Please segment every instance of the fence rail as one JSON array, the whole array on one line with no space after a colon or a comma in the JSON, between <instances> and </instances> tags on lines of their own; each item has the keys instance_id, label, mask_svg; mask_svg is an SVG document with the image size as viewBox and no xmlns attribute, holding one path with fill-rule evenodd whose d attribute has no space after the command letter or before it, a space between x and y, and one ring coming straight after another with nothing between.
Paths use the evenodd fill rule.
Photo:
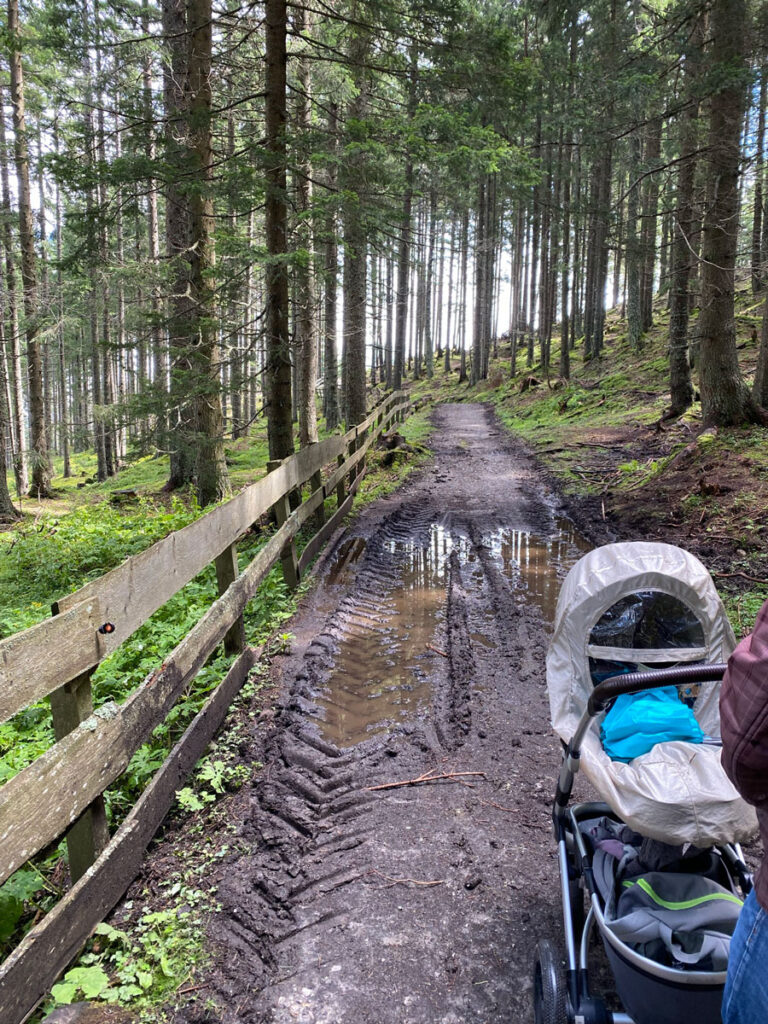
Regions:
<instances>
[{"instance_id":1,"label":"fence rail","mask_svg":"<svg viewBox=\"0 0 768 1024\"><path fill-rule=\"evenodd\" d=\"M140 868L143 852L173 803L175 793L221 724L231 702L244 683L259 653L244 644L243 611L278 560L291 588L349 510L364 470L366 452L381 433L403 419L412 406L405 392L395 392L374 409L365 421L346 433L309 446L282 462L270 464L270 473L229 501L53 605L53 618L0 642L0 723L45 696L50 696L56 743L0 789L0 883L47 845L66 832L73 887L0 965L0 1024L18 1024L29 1015L99 922L114 907ZM97 665L211 562L215 564L220 596L166 659L120 706L111 702L93 711L90 676ZM222 644L238 657L113 836L108 836L102 793L115 781L216 648ZM237 571L236 543L270 509L279 527L240 575ZM298 559L294 538L313 517L319 527ZM309 481L310 495L291 511L290 498ZM338 506L325 522L325 499L334 495ZM324 470L335 461L338 465L323 479Z\"/></svg>"}]
</instances>

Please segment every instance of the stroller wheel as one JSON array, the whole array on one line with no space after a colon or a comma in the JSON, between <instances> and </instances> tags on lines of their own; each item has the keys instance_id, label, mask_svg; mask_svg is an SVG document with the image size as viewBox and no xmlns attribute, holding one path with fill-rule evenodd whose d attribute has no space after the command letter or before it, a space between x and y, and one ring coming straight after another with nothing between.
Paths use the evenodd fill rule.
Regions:
<instances>
[{"instance_id":1,"label":"stroller wheel","mask_svg":"<svg viewBox=\"0 0 768 1024\"><path fill-rule=\"evenodd\" d=\"M534 1009L534 1024L568 1024L565 982L558 955L553 944L544 938L537 943L534 965L533 987Z\"/></svg>"}]
</instances>

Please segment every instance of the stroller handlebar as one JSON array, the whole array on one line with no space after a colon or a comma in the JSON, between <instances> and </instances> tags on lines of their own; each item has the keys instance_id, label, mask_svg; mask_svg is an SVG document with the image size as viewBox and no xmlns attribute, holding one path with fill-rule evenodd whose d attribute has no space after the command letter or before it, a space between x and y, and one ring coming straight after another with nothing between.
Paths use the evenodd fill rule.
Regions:
<instances>
[{"instance_id":1,"label":"stroller handlebar","mask_svg":"<svg viewBox=\"0 0 768 1024\"><path fill-rule=\"evenodd\" d=\"M644 690L679 684L715 681L722 679L726 666L723 662L715 664L696 664L639 672L633 672L612 676L597 684L589 697L588 706L589 717L594 717L604 711L609 703L623 694L633 694Z\"/></svg>"}]
</instances>

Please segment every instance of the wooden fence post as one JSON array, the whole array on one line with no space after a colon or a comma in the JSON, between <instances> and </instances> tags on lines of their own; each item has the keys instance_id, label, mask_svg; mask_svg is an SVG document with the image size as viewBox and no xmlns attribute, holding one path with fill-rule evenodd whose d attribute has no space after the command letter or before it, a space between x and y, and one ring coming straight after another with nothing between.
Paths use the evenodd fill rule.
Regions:
<instances>
[{"instance_id":1,"label":"wooden fence post","mask_svg":"<svg viewBox=\"0 0 768 1024\"><path fill-rule=\"evenodd\" d=\"M66 833L68 859L71 878L73 885L96 860L109 841L109 834L103 796L99 795L90 805ZM91 684L92 668L51 693L50 700L55 738L58 742L92 714L93 708Z\"/></svg>"},{"instance_id":2,"label":"wooden fence post","mask_svg":"<svg viewBox=\"0 0 768 1024\"><path fill-rule=\"evenodd\" d=\"M309 478L310 490L310 495L323 487L322 472L320 468ZM317 511L315 519L316 523L318 529L322 528L326 520L324 503L321 503ZM316 446L318 442L311 443Z\"/></svg>"},{"instance_id":3,"label":"wooden fence post","mask_svg":"<svg viewBox=\"0 0 768 1024\"><path fill-rule=\"evenodd\" d=\"M218 591L219 596L223 595L230 585L239 575L236 544L232 544L216 557L214 564L216 571ZM245 647L245 631L244 620L241 614L224 637L224 650L229 655L241 652Z\"/></svg>"},{"instance_id":4,"label":"wooden fence post","mask_svg":"<svg viewBox=\"0 0 768 1024\"><path fill-rule=\"evenodd\" d=\"M344 502L346 498L346 487L345 478L342 476L336 488L337 500L337 507L340 507ZM337 465L342 466L346 460L346 456L343 453L337 456Z\"/></svg>"},{"instance_id":5,"label":"wooden fence post","mask_svg":"<svg viewBox=\"0 0 768 1024\"><path fill-rule=\"evenodd\" d=\"M285 546L281 553L281 564L285 582L289 589L294 589L298 586L299 578L298 559L296 549L295 540L291 539ZM290 495L283 495L276 502L273 507L276 524L279 528L285 523L291 512ZM267 465L268 473L281 466L282 460L270 460Z\"/></svg>"},{"instance_id":6,"label":"wooden fence post","mask_svg":"<svg viewBox=\"0 0 768 1024\"><path fill-rule=\"evenodd\" d=\"M355 477L362 475L365 471L366 453L357 465L355 475ZM357 444L358 449L364 446L368 435L368 428L366 428L358 439Z\"/></svg>"}]
</instances>

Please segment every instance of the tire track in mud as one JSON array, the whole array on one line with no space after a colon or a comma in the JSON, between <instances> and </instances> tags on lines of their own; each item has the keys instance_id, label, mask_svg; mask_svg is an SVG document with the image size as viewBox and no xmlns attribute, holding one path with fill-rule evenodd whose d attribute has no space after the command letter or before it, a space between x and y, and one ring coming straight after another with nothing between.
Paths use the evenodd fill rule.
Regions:
<instances>
[{"instance_id":1,"label":"tire track in mud","mask_svg":"<svg viewBox=\"0 0 768 1024\"><path fill-rule=\"evenodd\" d=\"M501 564L488 537L502 529L552 534L552 514L527 457L499 443L491 414L477 405L439 408L435 465L393 498L364 513L353 529L358 542L354 563L338 572L345 554L340 540L319 571L325 579L293 625L298 640L282 668L283 693L268 732L257 741L264 772L248 792L239 794L238 852L215 875L221 909L208 929L216 958L206 986L218 1009L193 997L176 1018L188 1022L346 1024L496 1023L529 1013L528 957L538 935L554 929L557 901L548 808L558 761L543 690L544 619L521 587L520 566ZM484 776L380 791L367 788L429 772L482 771ZM381 663L406 661L389 693ZM352 665L362 662L353 681L338 680L339 667ZM416 575L419 584L409 605L402 594ZM361 734L359 722L368 712L373 729ZM339 742L346 722L350 729L349 745ZM404 650L414 636L418 650ZM433 612L423 610L435 594Z\"/></svg>"}]
</instances>

